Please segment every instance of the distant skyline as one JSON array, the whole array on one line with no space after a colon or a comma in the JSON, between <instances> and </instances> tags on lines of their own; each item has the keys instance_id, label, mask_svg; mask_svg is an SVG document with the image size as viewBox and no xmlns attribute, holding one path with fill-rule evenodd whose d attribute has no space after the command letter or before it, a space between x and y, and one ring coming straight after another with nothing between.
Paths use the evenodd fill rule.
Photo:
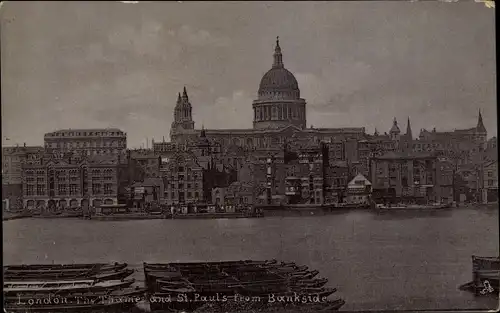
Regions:
<instances>
[{"instance_id":1,"label":"distant skyline","mask_svg":"<svg viewBox=\"0 0 500 313\"><path fill-rule=\"evenodd\" d=\"M445 131L476 126L479 108L490 138L497 135L495 25L494 10L474 2L373 2L149 2L130 4L116 2L5 2L1 10L2 145L43 145L43 133L69 128L115 127L127 132L129 147L140 147L146 141L168 139L177 94L186 85L197 128L252 128L252 107L262 75L271 67L275 38L279 35L285 67L297 77L302 96L307 102L307 124L317 127L365 127L367 132L388 132L395 116L403 133L409 115L414 137L423 129Z\"/></svg>"}]
</instances>

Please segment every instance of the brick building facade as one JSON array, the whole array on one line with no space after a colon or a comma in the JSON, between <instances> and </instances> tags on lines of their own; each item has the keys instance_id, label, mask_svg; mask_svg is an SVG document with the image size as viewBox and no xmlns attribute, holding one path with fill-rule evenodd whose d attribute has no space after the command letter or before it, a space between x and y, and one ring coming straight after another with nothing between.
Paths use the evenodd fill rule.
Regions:
<instances>
[{"instance_id":1,"label":"brick building facade","mask_svg":"<svg viewBox=\"0 0 500 313\"><path fill-rule=\"evenodd\" d=\"M122 176L126 169L126 163L117 157L99 156L92 157L69 157L61 158L45 157L40 163L24 164L22 174L23 204L25 208L46 211L55 211L70 208L88 208L92 206L98 207L102 204L117 204Z\"/></svg>"}]
</instances>

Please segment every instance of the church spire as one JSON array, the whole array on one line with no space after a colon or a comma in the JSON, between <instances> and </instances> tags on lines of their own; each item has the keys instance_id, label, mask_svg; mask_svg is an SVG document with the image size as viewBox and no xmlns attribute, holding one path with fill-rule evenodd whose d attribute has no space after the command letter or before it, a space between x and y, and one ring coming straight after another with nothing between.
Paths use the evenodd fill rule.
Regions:
<instances>
[{"instance_id":1,"label":"church spire","mask_svg":"<svg viewBox=\"0 0 500 313\"><path fill-rule=\"evenodd\" d=\"M487 132L485 126L484 127L481 111L479 108L479 113L477 127L477 132L481 133L485 133Z\"/></svg>"},{"instance_id":2,"label":"church spire","mask_svg":"<svg viewBox=\"0 0 500 313\"><path fill-rule=\"evenodd\" d=\"M185 86L184 86L182 98L187 101L188 99L187 91Z\"/></svg>"},{"instance_id":3,"label":"church spire","mask_svg":"<svg viewBox=\"0 0 500 313\"><path fill-rule=\"evenodd\" d=\"M178 96L177 103L179 104L181 101L181 95L179 91Z\"/></svg>"},{"instance_id":4,"label":"church spire","mask_svg":"<svg viewBox=\"0 0 500 313\"><path fill-rule=\"evenodd\" d=\"M413 139L411 127L410 120L409 116L408 118L407 125L406 136L409 137L407 138L411 140Z\"/></svg>"},{"instance_id":5,"label":"church spire","mask_svg":"<svg viewBox=\"0 0 500 313\"><path fill-rule=\"evenodd\" d=\"M279 44L279 35L276 40L276 43L274 57L273 68L282 68L283 66L283 62L282 57L281 48Z\"/></svg>"},{"instance_id":6,"label":"church spire","mask_svg":"<svg viewBox=\"0 0 500 313\"><path fill-rule=\"evenodd\" d=\"M202 138L206 138L206 134L205 129L203 123L202 126L200 137Z\"/></svg>"}]
</instances>

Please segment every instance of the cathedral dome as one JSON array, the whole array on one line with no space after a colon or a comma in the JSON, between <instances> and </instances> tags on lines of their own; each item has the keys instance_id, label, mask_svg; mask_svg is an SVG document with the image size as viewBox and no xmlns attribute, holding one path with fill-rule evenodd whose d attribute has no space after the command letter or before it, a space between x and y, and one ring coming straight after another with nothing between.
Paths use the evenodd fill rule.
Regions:
<instances>
[{"instance_id":1,"label":"cathedral dome","mask_svg":"<svg viewBox=\"0 0 500 313\"><path fill-rule=\"evenodd\" d=\"M259 87L259 94L267 92L284 91L299 91L298 83L296 79L292 73L283 67L272 67L262 78Z\"/></svg>"},{"instance_id":2,"label":"cathedral dome","mask_svg":"<svg viewBox=\"0 0 500 313\"><path fill-rule=\"evenodd\" d=\"M262 78L259 86L258 95L260 100L269 99L286 99L295 100L300 98L300 92L297 81L293 74L284 67L281 50L279 43L279 37L276 42L275 52L273 56L274 60L272 67Z\"/></svg>"}]
</instances>

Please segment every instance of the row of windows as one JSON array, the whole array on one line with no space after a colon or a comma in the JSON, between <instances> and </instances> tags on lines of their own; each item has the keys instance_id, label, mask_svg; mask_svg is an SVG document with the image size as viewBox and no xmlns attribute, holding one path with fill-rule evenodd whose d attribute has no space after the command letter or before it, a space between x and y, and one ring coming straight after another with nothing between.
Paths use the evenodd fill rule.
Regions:
<instances>
[{"instance_id":1,"label":"row of windows","mask_svg":"<svg viewBox=\"0 0 500 313\"><path fill-rule=\"evenodd\" d=\"M46 142L45 147L49 148L63 148L65 147L70 148L99 147L125 147L125 142L113 141L79 141L73 142L75 141L71 142L61 142L47 143Z\"/></svg>"},{"instance_id":2,"label":"row of windows","mask_svg":"<svg viewBox=\"0 0 500 313\"><path fill-rule=\"evenodd\" d=\"M109 154L115 155L119 154L123 150L115 149L98 149L96 150L86 150L80 151L80 155L88 155L86 156L95 155L111 155ZM67 148L69 149L64 149L69 151L71 149Z\"/></svg>"},{"instance_id":3,"label":"row of windows","mask_svg":"<svg viewBox=\"0 0 500 313\"><path fill-rule=\"evenodd\" d=\"M93 176L92 179L94 181L109 181L113 180L113 176Z\"/></svg>"},{"instance_id":4,"label":"row of windows","mask_svg":"<svg viewBox=\"0 0 500 313\"><path fill-rule=\"evenodd\" d=\"M111 184L92 184L92 193L95 194L102 194L102 193L106 195L113 194L113 185Z\"/></svg>"},{"instance_id":5,"label":"row of windows","mask_svg":"<svg viewBox=\"0 0 500 313\"><path fill-rule=\"evenodd\" d=\"M190 189L194 186L195 190L196 189L200 187L200 184L198 183L191 184L189 183L185 185L184 183L172 184L174 183L169 183L167 186L167 188L171 188L172 189L176 187L177 186L177 189L183 189L185 188Z\"/></svg>"},{"instance_id":6,"label":"row of windows","mask_svg":"<svg viewBox=\"0 0 500 313\"><path fill-rule=\"evenodd\" d=\"M305 115L305 109L301 107L294 107L286 105L277 105L273 106L269 106L257 107L254 110L254 120L257 121L273 120L292 119L303 119Z\"/></svg>"},{"instance_id":7,"label":"row of windows","mask_svg":"<svg viewBox=\"0 0 500 313\"><path fill-rule=\"evenodd\" d=\"M94 176L99 175L112 175L113 171L112 169L107 169L101 170L97 169L93 169L92 172L92 173Z\"/></svg>"},{"instance_id":8,"label":"row of windows","mask_svg":"<svg viewBox=\"0 0 500 313\"><path fill-rule=\"evenodd\" d=\"M56 177L61 178L65 177L66 175L73 176L77 176L80 174L80 170L73 169L68 171L63 170L59 170L54 173L56 173ZM107 175L105 176L113 175L114 171L113 169L107 169L103 170L95 169L93 170L92 171L92 175L96 176ZM38 171L36 171L37 178L43 178L46 174L46 172L42 170ZM35 175L35 171L34 171L29 170L24 173L28 177L32 177Z\"/></svg>"},{"instance_id":9,"label":"row of windows","mask_svg":"<svg viewBox=\"0 0 500 313\"><path fill-rule=\"evenodd\" d=\"M122 132L117 132L97 131L84 131L80 132L74 131L76 132L57 132L48 134L48 136L53 137L65 137L70 136L68 137L75 136L122 136L125 134Z\"/></svg>"},{"instance_id":10,"label":"row of windows","mask_svg":"<svg viewBox=\"0 0 500 313\"><path fill-rule=\"evenodd\" d=\"M185 195L187 199L192 199L194 195L195 200L200 198L200 193L198 192L191 192L189 191L185 193L184 192L180 192L178 193L179 197L183 197ZM168 198L172 199L176 199L177 197L176 198L177 193L175 192L165 192L165 196Z\"/></svg>"},{"instance_id":11,"label":"row of windows","mask_svg":"<svg viewBox=\"0 0 500 313\"><path fill-rule=\"evenodd\" d=\"M65 185L58 185L58 191L59 195L67 195L68 189L70 195L75 195L79 194L79 189L77 184L70 184L69 186Z\"/></svg>"},{"instance_id":12,"label":"row of windows","mask_svg":"<svg viewBox=\"0 0 500 313\"><path fill-rule=\"evenodd\" d=\"M39 185L30 184L26 185L26 195L30 196L39 195L45 195L46 193L46 186L44 185ZM70 184L69 187L69 194L72 195L76 195L79 193L79 189L77 184ZM59 194L64 195L67 193L67 187L69 186L64 185L60 185L59 184L58 189Z\"/></svg>"}]
</instances>

